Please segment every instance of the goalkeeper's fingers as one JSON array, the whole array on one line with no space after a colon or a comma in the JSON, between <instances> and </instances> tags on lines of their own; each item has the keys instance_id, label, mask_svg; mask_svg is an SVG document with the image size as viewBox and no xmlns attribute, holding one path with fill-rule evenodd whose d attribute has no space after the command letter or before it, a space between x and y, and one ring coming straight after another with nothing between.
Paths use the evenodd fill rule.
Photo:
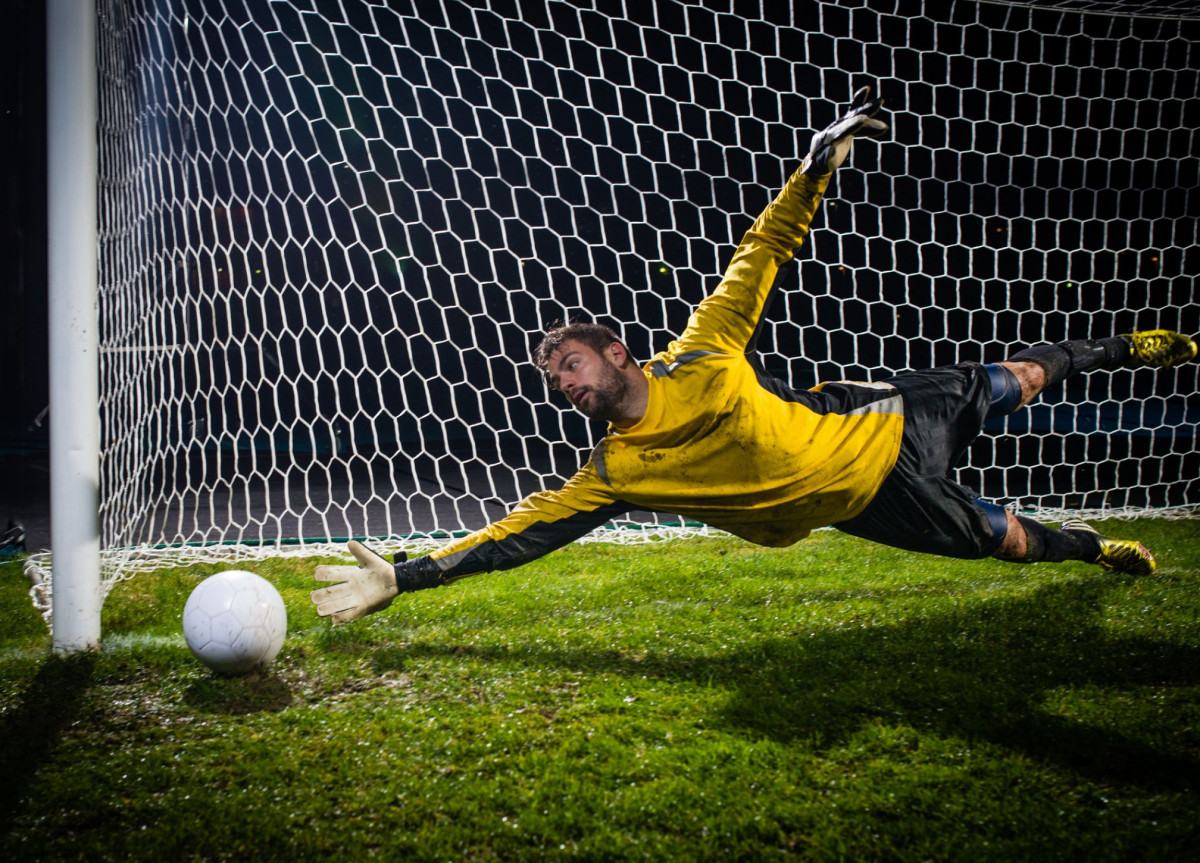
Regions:
<instances>
[{"instance_id":1,"label":"goalkeeper's fingers","mask_svg":"<svg viewBox=\"0 0 1200 863\"><path fill-rule=\"evenodd\" d=\"M317 611L319 617L327 618L334 624L342 624L354 621L366 616L369 612L358 602L356 597L339 603L330 602L319 605Z\"/></svg>"},{"instance_id":2,"label":"goalkeeper's fingers","mask_svg":"<svg viewBox=\"0 0 1200 863\"><path fill-rule=\"evenodd\" d=\"M384 567L384 572L390 572L394 566L384 558L355 540L351 540L348 544L351 552L362 566L340 565L320 565L314 569L314 579L323 582L343 583L359 580L365 574L363 570L372 570ZM397 556L402 561L406 557L403 552L399 552ZM313 591L314 595L321 591Z\"/></svg>"},{"instance_id":3,"label":"goalkeeper's fingers","mask_svg":"<svg viewBox=\"0 0 1200 863\"><path fill-rule=\"evenodd\" d=\"M853 93L850 105L845 116L849 116L855 114L864 114L867 116L873 116L879 110L882 105L882 99L870 100L870 86L863 86Z\"/></svg>"},{"instance_id":4,"label":"goalkeeper's fingers","mask_svg":"<svg viewBox=\"0 0 1200 863\"><path fill-rule=\"evenodd\" d=\"M829 131L830 137L836 140L847 134L872 136L880 134L888 129L888 123L876 118L883 105L883 98L870 100L870 86L864 86L855 92L849 108L840 120Z\"/></svg>"},{"instance_id":5,"label":"goalkeeper's fingers","mask_svg":"<svg viewBox=\"0 0 1200 863\"><path fill-rule=\"evenodd\" d=\"M320 565L314 571L314 578L318 581L344 582L352 579L356 575L361 574L363 569L374 569L381 565L390 569L393 565L380 555L356 540L350 540L347 545L353 555L359 562L360 566L338 565ZM406 553L398 552L396 556L398 562L406 559Z\"/></svg>"},{"instance_id":6,"label":"goalkeeper's fingers","mask_svg":"<svg viewBox=\"0 0 1200 863\"><path fill-rule=\"evenodd\" d=\"M356 540L349 540L348 549L364 569L374 569L380 566L387 567L389 571L393 568L394 564L376 552ZM403 562L408 557L404 551L398 551L394 557L396 563Z\"/></svg>"},{"instance_id":7,"label":"goalkeeper's fingers","mask_svg":"<svg viewBox=\"0 0 1200 863\"><path fill-rule=\"evenodd\" d=\"M359 566L343 565L322 565L315 568L314 573L314 579L323 582L346 582L352 580L363 572Z\"/></svg>"},{"instance_id":8,"label":"goalkeeper's fingers","mask_svg":"<svg viewBox=\"0 0 1200 863\"><path fill-rule=\"evenodd\" d=\"M392 565L383 557L371 549L356 540L351 539L348 543L348 549L364 569L373 569L380 566L391 567Z\"/></svg>"},{"instance_id":9,"label":"goalkeeper's fingers","mask_svg":"<svg viewBox=\"0 0 1200 863\"><path fill-rule=\"evenodd\" d=\"M333 617L335 622L342 622L339 618L343 613L355 609L361 602L359 586L355 583L361 579L363 571L360 567L347 565L321 565L314 570L314 580L321 582L334 582L330 586L319 588L310 592L310 598L316 607L318 617Z\"/></svg>"},{"instance_id":10,"label":"goalkeeper's fingers","mask_svg":"<svg viewBox=\"0 0 1200 863\"><path fill-rule=\"evenodd\" d=\"M889 125L884 121L873 119L867 119L863 125L863 130L859 134L873 136L881 134L889 129Z\"/></svg>"},{"instance_id":11,"label":"goalkeeper's fingers","mask_svg":"<svg viewBox=\"0 0 1200 863\"><path fill-rule=\"evenodd\" d=\"M809 151L802 164L801 171L807 174L825 174L837 169L847 159L854 136L872 136L880 134L888 129L887 123L874 117L882 107L882 100L871 100L869 87L863 87L855 92L850 105L843 115L831 125L813 135L810 144Z\"/></svg>"},{"instance_id":12,"label":"goalkeeper's fingers","mask_svg":"<svg viewBox=\"0 0 1200 863\"><path fill-rule=\"evenodd\" d=\"M352 584L345 582L314 590L310 594L311 601L317 606L318 616L325 617L352 609L358 606L361 601L359 593Z\"/></svg>"}]
</instances>

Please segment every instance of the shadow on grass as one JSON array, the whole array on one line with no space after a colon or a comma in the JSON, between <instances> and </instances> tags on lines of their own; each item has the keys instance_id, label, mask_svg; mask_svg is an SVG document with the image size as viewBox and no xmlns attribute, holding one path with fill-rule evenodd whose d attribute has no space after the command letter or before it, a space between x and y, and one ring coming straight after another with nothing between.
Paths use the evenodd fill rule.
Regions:
<instances>
[{"instance_id":1,"label":"shadow on grass","mask_svg":"<svg viewBox=\"0 0 1200 863\"><path fill-rule=\"evenodd\" d=\"M280 711L291 705L294 696L287 683L268 670L239 677L227 677L214 674L190 685L184 695L185 702L194 709L212 714L235 715Z\"/></svg>"},{"instance_id":2,"label":"shadow on grass","mask_svg":"<svg viewBox=\"0 0 1200 863\"><path fill-rule=\"evenodd\" d=\"M819 748L836 747L869 722L901 724L938 734L991 743L1094 780L1170 789L1200 788L1200 762L1190 754L1165 751L1153 743L1180 731L1167 716L1157 715L1131 734L1055 714L1046 699L1053 689L1095 686L1109 693L1141 688L1200 685L1200 650L1137 637L1118 637L1098 625L1104 580L1058 583L1021 598L972 601L957 612L867 627L823 628L743 644L741 648L714 658L648 653L635 659L617 651L589 651L527 645L519 654L499 648L416 645L375 649L378 670L400 669L406 656L471 654L487 660L692 681L725 688L731 693L716 725L784 742L804 740Z\"/></svg>"},{"instance_id":3,"label":"shadow on grass","mask_svg":"<svg viewBox=\"0 0 1200 863\"><path fill-rule=\"evenodd\" d=\"M50 757L66 729L78 716L83 698L92 681L95 658L90 652L65 656L50 655L46 660L16 707L6 712L0 724L0 809L0 833L6 833L13 817L19 812L19 805L42 766Z\"/></svg>"},{"instance_id":4,"label":"shadow on grass","mask_svg":"<svg viewBox=\"0 0 1200 863\"><path fill-rule=\"evenodd\" d=\"M733 683L733 694L723 712L725 722L777 740L809 739L822 746L840 743L865 722L882 721L995 744L1043 762L1057 764L1089 779L1179 790L1200 788L1200 762L1190 754L1167 752L1150 742L1177 732L1169 717L1155 716L1151 726L1129 733L1058 714L1046 700L1052 690L1094 686L1110 694L1143 688L1200 684L1200 650L1139 637L1117 637L1097 625L1103 581L1054 584L1026 598L984 602L957 614L847 632L819 632L810 638L776 639L761 645L762 657L758 670Z\"/></svg>"}]
</instances>

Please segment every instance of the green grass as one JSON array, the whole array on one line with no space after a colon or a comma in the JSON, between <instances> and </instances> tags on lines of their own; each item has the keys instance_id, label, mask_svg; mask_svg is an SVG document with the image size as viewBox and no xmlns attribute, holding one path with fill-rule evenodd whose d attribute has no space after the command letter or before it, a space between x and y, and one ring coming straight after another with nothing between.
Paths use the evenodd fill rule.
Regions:
<instances>
[{"instance_id":1,"label":"green grass","mask_svg":"<svg viewBox=\"0 0 1200 863\"><path fill-rule=\"evenodd\" d=\"M946 560L895 552L828 531L783 552L716 538L627 547L594 545L571 548L524 568L402 598L383 614L337 629L316 620L307 597L313 560L247 565L279 586L289 609L289 639L270 672L245 678L217 678L191 658L179 630L189 588L215 568L157 572L120 585L106 603L103 649L85 657L50 659L46 633L27 602L19 565L0 567L0 860L262 859L569 860L1195 860L1200 838L1200 535L1196 521L1110 522L1108 532L1141 538L1160 556L1160 574L1140 581L1079 564L1026 566Z\"/></svg>"}]
</instances>

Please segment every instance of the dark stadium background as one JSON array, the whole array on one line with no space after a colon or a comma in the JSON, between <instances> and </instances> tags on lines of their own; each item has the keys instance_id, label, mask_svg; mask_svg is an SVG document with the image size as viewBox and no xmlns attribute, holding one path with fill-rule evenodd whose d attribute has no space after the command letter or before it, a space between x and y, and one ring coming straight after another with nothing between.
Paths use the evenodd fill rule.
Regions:
<instances>
[{"instance_id":1,"label":"dark stadium background","mask_svg":"<svg viewBox=\"0 0 1200 863\"><path fill-rule=\"evenodd\" d=\"M49 546L48 384L45 229L45 85L44 4L41 0L13 0L5 6L5 22L0 38L0 150L3 154L2 213L0 217L0 529L12 520L26 525L30 550Z\"/></svg>"},{"instance_id":2,"label":"dark stadium background","mask_svg":"<svg viewBox=\"0 0 1200 863\"><path fill-rule=\"evenodd\" d=\"M219 155L197 194L216 199L241 198L266 179L218 157L269 134L291 134L297 150L270 163L271 181L286 175L300 197L285 202L269 198L235 216L178 224L160 240L182 244L184 227L222 260L208 267L191 251L192 270L163 287L205 298L180 323L210 339L239 339L309 318L346 326L269 341L261 365L233 352L229 363L180 369L179 388L214 395L180 406L168 426L196 430L208 414L245 412L281 429L308 415L336 417L339 398L363 404L369 416L317 425L304 447L289 438L287 456L298 465L324 464L333 485L354 480L355 471L409 472L417 486L453 452L501 456L513 471L491 470L496 508L576 467L598 430L544 395L534 369L491 362L494 357L526 356L538 330L568 316L614 323L643 359L662 347L716 281L741 232L797 163L812 129L830 122L847 86L827 87L823 69L841 69L857 80L893 79L881 93L896 116L891 141L922 141L922 148L857 147L852 170L841 172L814 229L825 232L801 251L792 284L769 312L798 326L766 328L760 346L768 369L801 388L833 376L876 380L897 370L965 360L998 361L997 346L1059 340L1153 325L1198 332L1196 237L1165 233L1189 223L1156 216L1200 212L1193 137L1143 129L1138 114L1167 98L1195 108L1195 75L1129 76L1130 104L1058 99L1059 90L1102 83L1031 78L1008 96L1005 78L1022 64L963 62L988 55L986 30L968 28L952 59L933 51L956 4L939 4L911 52L839 54L838 38L870 24L857 9L811 21L798 3L796 25L812 34L798 75L770 26L696 34L722 47L677 58L682 68L646 80L588 54L545 57L543 46L514 37L509 49L550 62L488 70L514 87L511 93L460 70L471 59L431 28L406 28L410 50L395 53L396 76L372 83L397 111L379 130L395 157L382 158L351 138L297 120L340 109L296 83L269 96L298 109L287 128L268 128L270 120L197 124L189 141L165 122L159 136L168 152L192 148ZM16 0L6 40L4 270L4 506L27 522L45 473L46 423L44 207L42 3ZM1130 409L1076 408L1091 384L1080 379L1006 428L1065 431L1065 438L980 439L981 461L1024 465L1007 473L1011 493L1069 484L1079 494L1063 503L1084 505L1087 492L1138 482L1142 455L1175 453L1184 473L1200 474L1194 439L1127 431L1142 420L1137 404L1174 386L1167 377L1141 378L1112 394ZM1087 56L1090 39L1057 40L1052 58L1038 32L1054 32L1062 12L1008 10L1029 24L1011 46L1023 64L1114 65L1103 85L1111 92L1122 58ZM163 472L234 471L252 452L281 446L271 435L220 432L197 446L224 450L227 457L162 465ZM253 259L224 242L307 222L318 245L337 240L352 251L339 263L298 242ZM221 314L228 273L265 271L307 290L281 292L277 301ZM588 95L597 110L570 111L570 99L527 99L562 83L537 78L563 68L601 78ZM186 37L197 52L232 45L244 4L230 1L227 29L195 25ZM330 73L332 83L375 61L331 27L321 48L345 57ZM194 80L192 98L236 105L250 98L208 72ZM277 62L276 84L305 70L266 41L248 45L257 62ZM1083 19L1092 36L1159 25L1096 14ZM685 70L723 63L742 86L710 89ZM668 50L669 33L695 22L680 12L657 19L664 42L648 37L647 54ZM351 446L385 456L345 471L328 460ZM338 162L371 167L376 179L364 189L339 178ZM475 115L420 102L432 91L455 92ZM391 319L410 326L361 339L346 336ZM999 472L968 473L962 479L995 494ZM363 285L362 293L335 304L324 285ZM318 375L315 360L341 352L345 369ZM515 195L496 194L472 167L518 188ZM531 28L564 26L529 3ZM333 203L317 213L297 203L309 192ZM611 294L612 283L654 287L644 295ZM723 122L686 108L691 102L726 110ZM383 226L374 257L355 243ZM137 51L136 41L110 35L109 51ZM1074 467L1100 450L1109 454L1105 468ZM575 149L564 128L607 147ZM626 15L652 15L654 4L619 4ZM1144 247L1145 253L1097 255L1107 247ZM1080 282L1107 283L1104 293L1081 293ZM774 92L827 96L809 104ZM364 382L360 369L398 369ZM545 128L521 128L512 118L529 117ZM268 387L237 388L239 380L267 380ZM1060 232L1047 232L1045 217L1063 219ZM923 4L885 3L907 15ZM576 167L618 185L592 184ZM428 385L406 387L407 368ZM448 219L464 242L439 232ZM1139 319L1131 309L1154 310L1154 320ZM780 51L777 64L752 58Z\"/></svg>"}]
</instances>

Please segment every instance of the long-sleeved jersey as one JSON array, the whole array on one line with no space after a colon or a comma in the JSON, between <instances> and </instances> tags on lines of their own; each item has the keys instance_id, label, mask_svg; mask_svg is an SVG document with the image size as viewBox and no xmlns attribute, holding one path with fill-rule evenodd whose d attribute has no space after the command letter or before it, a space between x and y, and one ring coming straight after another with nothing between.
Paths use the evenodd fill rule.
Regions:
<instances>
[{"instance_id":1,"label":"long-sleeved jersey","mask_svg":"<svg viewBox=\"0 0 1200 863\"><path fill-rule=\"evenodd\" d=\"M584 466L560 488L530 495L505 517L430 554L445 581L479 572L515 567L573 541L616 516L634 509L668 512L699 521L765 546L786 546L806 537L812 529L853 518L869 503L895 462L900 444L903 420L900 397L888 384L836 382L797 392L763 371L754 352L757 334L780 269L803 241L829 178L795 174L744 236L718 288L696 308L683 334L643 367L649 387L647 412L632 428L610 427Z\"/></svg>"}]
</instances>

